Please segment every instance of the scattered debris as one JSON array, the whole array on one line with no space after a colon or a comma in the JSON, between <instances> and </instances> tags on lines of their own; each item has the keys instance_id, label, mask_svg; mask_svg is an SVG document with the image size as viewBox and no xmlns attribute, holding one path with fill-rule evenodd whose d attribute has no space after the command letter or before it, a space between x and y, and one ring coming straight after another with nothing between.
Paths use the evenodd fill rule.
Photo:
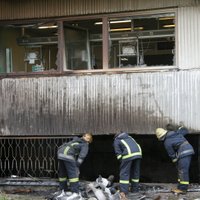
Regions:
<instances>
[{"instance_id":1,"label":"scattered debris","mask_svg":"<svg viewBox=\"0 0 200 200\"><path fill-rule=\"evenodd\" d=\"M33 191L30 189L25 189L20 188L20 189L6 190L3 191L7 194L12 194L25 193L30 193Z\"/></svg>"},{"instance_id":2,"label":"scattered debris","mask_svg":"<svg viewBox=\"0 0 200 200\"><path fill-rule=\"evenodd\" d=\"M25 200L29 199L34 200L50 200L54 199L53 193L57 197L59 193L58 188L58 184L57 180L44 179L39 181L28 178L19 179L21 177L12 177L14 178L5 179L0 182L1 185L0 190L1 194L6 196L6 199L13 200ZM189 191L185 194L176 194L176 195L171 192L171 188L174 188L175 184L161 184L147 183L149 184L140 183L140 189L138 193L132 193L130 192L127 196L128 200L200 200L200 184L190 184ZM81 181L80 184L80 188L81 192L82 200L119 200L119 184L114 182L109 178L104 178L100 176L93 182ZM58 200L65 200L73 193L66 193L64 197ZM9 181L12 185L7 185ZM97 190L99 192L98 194L95 192L93 192ZM77 200L80 199L78 196Z\"/></svg>"}]
</instances>

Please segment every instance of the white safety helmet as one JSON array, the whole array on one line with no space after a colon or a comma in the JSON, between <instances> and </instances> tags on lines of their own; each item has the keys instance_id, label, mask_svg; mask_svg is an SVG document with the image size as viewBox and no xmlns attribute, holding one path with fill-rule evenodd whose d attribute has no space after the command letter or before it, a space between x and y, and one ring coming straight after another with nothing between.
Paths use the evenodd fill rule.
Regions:
<instances>
[{"instance_id":1,"label":"white safety helmet","mask_svg":"<svg viewBox=\"0 0 200 200\"><path fill-rule=\"evenodd\" d=\"M162 128L157 128L156 131L156 135L158 139L160 139L165 135L166 135L167 132L168 131Z\"/></svg>"}]
</instances>

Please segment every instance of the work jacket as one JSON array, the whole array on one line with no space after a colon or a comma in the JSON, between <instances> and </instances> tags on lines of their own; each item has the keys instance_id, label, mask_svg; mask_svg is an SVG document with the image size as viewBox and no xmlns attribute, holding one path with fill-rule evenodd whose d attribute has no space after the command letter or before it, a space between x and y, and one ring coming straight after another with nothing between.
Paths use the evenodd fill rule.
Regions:
<instances>
[{"instance_id":1,"label":"work jacket","mask_svg":"<svg viewBox=\"0 0 200 200\"><path fill-rule=\"evenodd\" d=\"M73 161L77 162L77 165L80 165L83 161L87 155L88 153L89 145L86 141L81 138L77 137L76 136L73 140L67 143L65 143L58 148L58 150L57 155L58 159L63 160Z\"/></svg>"},{"instance_id":2,"label":"work jacket","mask_svg":"<svg viewBox=\"0 0 200 200\"><path fill-rule=\"evenodd\" d=\"M184 136L186 133L184 129L184 131L179 130L177 131L168 131L164 139L164 143L165 149L166 149L169 156L172 160L174 162L178 159L182 158L186 156L192 155L194 154L194 150L190 143L188 142Z\"/></svg>"},{"instance_id":3,"label":"work jacket","mask_svg":"<svg viewBox=\"0 0 200 200\"><path fill-rule=\"evenodd\" d=\"M118 160L131 160L139 158L142 158L142 152L139 144L137 144L135 140L130 136L126 133L120 133L119 135L115 137L114 142L114 147L115 153L117 157Z\"/></svg>"}]
</instances>

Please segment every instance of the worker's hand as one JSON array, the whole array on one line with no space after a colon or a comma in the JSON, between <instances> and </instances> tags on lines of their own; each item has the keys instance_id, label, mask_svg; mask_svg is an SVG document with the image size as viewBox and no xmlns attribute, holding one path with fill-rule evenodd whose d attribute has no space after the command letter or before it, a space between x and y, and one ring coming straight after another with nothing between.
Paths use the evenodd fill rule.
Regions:
<instances>
[{"instance_id":1,"label":"worker's hand","mask_svg":"<svg viewBox=\"0 0 200 200\"><path fill-rule=\"evenodd\" d=\"M173 161L171 162L176 163L178 159L178 158L175 158L171 160Z\"/></svg>"}]
</instances>

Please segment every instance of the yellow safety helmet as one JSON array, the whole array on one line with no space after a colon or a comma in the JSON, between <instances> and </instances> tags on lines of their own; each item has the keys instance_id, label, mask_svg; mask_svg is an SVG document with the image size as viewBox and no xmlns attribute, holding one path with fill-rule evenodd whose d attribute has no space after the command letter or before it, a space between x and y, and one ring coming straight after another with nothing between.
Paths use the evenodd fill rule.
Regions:
<instances>
[{"instance_id":1,"label":"yellow safety helmet","mask_svg":"<svg viewBox=\"0 0 200 200\"><path fill-rule=\"evenodd\" d=\"M156 135L158 139L160 139L165 135L166 135L167 132L168 131L162 128L157 128L156 131Z\"/></svg>"}]
</instances>

